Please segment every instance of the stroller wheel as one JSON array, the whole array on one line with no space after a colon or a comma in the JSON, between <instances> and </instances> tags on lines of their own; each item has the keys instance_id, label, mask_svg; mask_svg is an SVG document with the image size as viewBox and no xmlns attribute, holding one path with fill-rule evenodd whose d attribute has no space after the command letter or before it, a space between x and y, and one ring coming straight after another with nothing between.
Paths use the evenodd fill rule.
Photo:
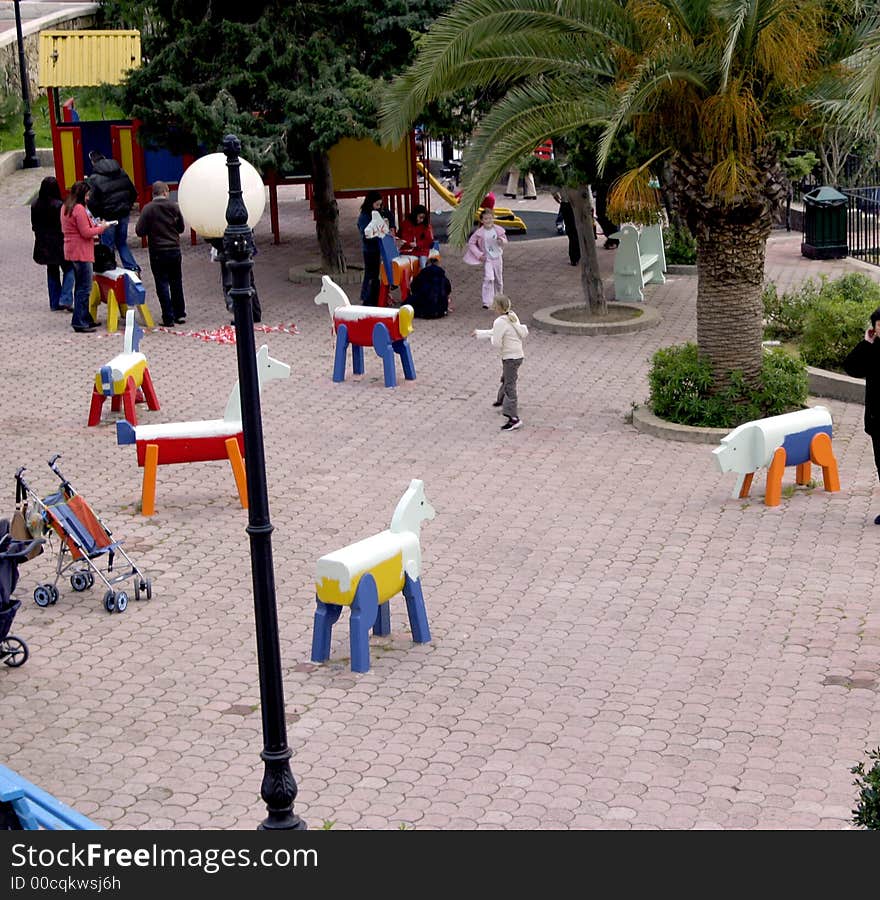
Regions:
<instances>
[{"instance_id":1,"label":"stroller wheel","mask_svg":"<svg viewBox=\"0 0 880 900\"><path fill-rule=\"evenodd\" d=\"M94 585L95 581L94 574L90 571L86 571L86 575L88 583L88 588L90 588Z\"/></svg>"},{"instance_id":2,"label":"stroller wheel","mask_svg":"<svg viewBox=\"0 0 880 900\"><path fill-rule=\"evenodd\" d=\"M120 613L124 612L127 607L128 601L128 594L124 591L119 591L116 595L116 611Z\"/></svg>"},{"instance_id":3,"label":"stroller wheel","mask_svg":"<svg viewBox=\"0 0 880 900\"><path fill-rule=\"evenodd\" d=\"M11 636L0 642L0 657L8 667L15 668L23 665L29 656L29 651L25 642L16 637Z\"/></svg>"},{"instance_id":4,"label":"stroller wheel","mask_svg":"<svg viewBox=\"0 0 880 900\"><path fill-rule=\"evenodd\" d=\"M116 594L112 590L108 590L104 596L104 605L107 612L112 613L116 608Z\"/></svg>"},{"instance_id":5,"label":"stroller wheel","mask_svg":"<svg viewBox=\"0 0 880 900\"><path fill-rule=\"evenodd\" d=\"M55 585L49 585L50 597L50 604L55 605L59 598L59 591Z\"/></svg>"},{"instance_id":6,"label":"stroller wheel","mask_svg":"<svg viewBox=\"0 0 880 900\"><path fill-rule=\"evenodd\" d=\"M52 596L50 589L52 586L47 584L43 584L38 586L34 589L33 596L36 604L42 608L44 608L50 605Z\"/></svg>"},{"instance_id":7,"label":"stroller wheel","mask_svg":"<svg viewBox=\"0 0 880 900\"><path fill-rule=\"evenodd\" d=\"M90 587L89 577L90 573L86 571L76 571L70 577L70 583L73 590L79 592L84 591Z\"/></svg>"}]
</instances>

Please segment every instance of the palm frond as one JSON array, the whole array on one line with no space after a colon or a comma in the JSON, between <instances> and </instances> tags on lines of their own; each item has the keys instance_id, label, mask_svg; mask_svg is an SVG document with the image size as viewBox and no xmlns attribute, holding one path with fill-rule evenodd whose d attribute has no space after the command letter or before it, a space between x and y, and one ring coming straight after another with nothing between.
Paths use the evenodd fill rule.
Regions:
<instances>
[{"instance_id":1,"label":"palm frond","mask_svg":"<svg viewBox=\"0 0 880 900\"><path fill-rule=\"evenodd\" d=\"M497 43L506 40L536 40L541 34L546 38L578 37L611 45L635 47L638 42L632 23L615 0L463 0L437 20L420 41L417 60L385 91L380 110L380 133L384 143L393 145L399 142L428 102L448 92L450 82L461 84L454 74L463 65L468 63L479 48L488 42ZM491 83L502 77L511 77L510 69L498 74L487 66L478 84Z\"/></svg>"},{"instance_id":2,"label":"palm frond","mask_svg":"<svg viewBox=\"0 0 880 900\"><path fill-rule=\"evenodd\" d=\"M706 185L706 191L709 197L720 202L731 204L737 199L750 195L753 191L755 186L756 173L751 164L732 152L727 157L716 164L709 173Z\"/></svg>"},{"instance_id":3,"label":"palm frond","mask_svg":"<svg viewBox=\"0 0 880 900\"><path fill-rule=\"evenodd\" d=\"M727 92L706 98L700 109L701 131L705 148L714 159L725 158L731 152L741 155L749 155L755 147L762 142L765 131L764 122L759 105L751 92L733 84Z\"/></svg>"},{"instance_id":4,"label":"palm frond","mask_svg":"<svg viewBox=\"0 0 880 900\"><path fill-rule=\"evenodd\" d=\"M656 182L649 167L668 151L663 150L638 167L628 171L613 181L609 188L608 197L608 215L615 222L629 222L648 225L655 223L662 205L659 190L654 186Z\"/></svg>"}]
</instances>

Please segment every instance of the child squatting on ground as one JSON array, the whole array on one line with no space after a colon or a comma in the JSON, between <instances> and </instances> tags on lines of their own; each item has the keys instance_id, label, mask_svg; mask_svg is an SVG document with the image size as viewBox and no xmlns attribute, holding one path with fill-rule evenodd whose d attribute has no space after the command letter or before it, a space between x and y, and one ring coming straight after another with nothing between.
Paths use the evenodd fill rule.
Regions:
<instances>
[{"instance_id":1,"label":"child squatting on ground","mask_svg":"<svg viewBox=\"0 0 880 900\"><path fill-rule=\"evenodd\" d=\"M506 232L502 227L494 224L494 211L486 208L481 214L481 226L471 235L463 260L468 265L484 265L484 279L482 285L482 306L486 309L490 308L495 295L503 292L503 281L502 244L507 242Z\"/></svg>"},{"instance_id":2,"label":"child squatting on ground","mask_svg":"<svg viewBox=\"0 0 880 900\"><path fill-rule=\"evenodd\" d=\"M500 350L503 367L500 386L493 406L502 407L502 411L508 421L501 427L501 431L510 431L518 429L522 426L522 421L518 416L517 386L518 372L524 358L523 340L528 334L528 327L521 323L511 308L511 301L506 295L498 294L493 298L492 309L500 315L495 319L492 329L476 329L471 333L478 338L490 338L493 346Z\"/></svg>"}]
</instances>

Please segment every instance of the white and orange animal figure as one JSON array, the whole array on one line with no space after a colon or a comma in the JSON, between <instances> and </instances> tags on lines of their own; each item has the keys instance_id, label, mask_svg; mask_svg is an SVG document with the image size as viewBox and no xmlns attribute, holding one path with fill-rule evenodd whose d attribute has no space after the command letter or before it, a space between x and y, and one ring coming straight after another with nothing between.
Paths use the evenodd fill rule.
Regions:
<instances>
[{"instance_id":1,"label":"white and orange animal figure","mask_svg":"<svg viewBox=\"0 0 880 900\"><path fill-rule=\"evenodd\" d=\"M435 518L435 510L426 498L422 481L414 478L398 503L388 529L363 540L350 544L319 559L316 568L316 602L311 661L322 662L329 658L333 624L337 621L344 606L351 606L350 629L351 670L364 673L370 669L369 631L377 635L387 635L391 632L389 599L399 593L403 592L414 642L425 643L431 640L420 579L421 573L420 522Z\"/></svg>"},{"instance_id":2,"label":"white and orange animal figure","mask_svg":"<svg viewBox=\"0 0 880 900\"><path fill-rule=\"evenodd\" d=\"M732 497L743 498L748 496L755 472L761 467L768 467L765 497L765 506L776 506L781 503L782 475L786 466L796 466L796 483L802 485L810 483L811 462L822 468L825 491L836 492L840 490L837 462L832 449L832 421L828 409L822 406L812 408L749 422L739 426L721 439L721 446L712 451L721 472L733 471L740 474Z\"/></svg>"},{"instance_id":3,"label":"white and orange animal figure","mask_svg":"<svg viewBox=\"0 0 880 900\"><path fill-rule=\"evenodd\" d=\"M114 357L97 372L93 386L88 423L89 427L100 423L104 401L110 397L112 411L118 411L122 405L125 418L131 425L137 425L136 402L146 402L149 410L160 409L145 355L139 351L139 342L144 332L135 322L135 311L130 309L126 314L126 323L124 335L123 352Z\"/></svg>"},{"instance_id":4,"label":"white and orange animal figure","mask_svg":"<svg viewBox=\"0 0 880 900\"><path fill-rule=\"evenodd\" d=\"M396 387L397 383L394 359L394 353L400 355L405 380L414 380L416 376L411 350L407 338L413 330L414 311L412 306L404 305L398 309L367 306L352 306L344 290L327 275L322 277L322 288L315 298L315 304L327 304L336 336L336 341L333 382L344 382L347 351L351 344L353 374L364 374L364 347L373 347L376 353L383 361L385 387Z\"/></svg>"},{"instance_id":5,"label":"white and orange animal figure","mask_svg":"<svg viewBox=\"0 0 880 900\"><path fill-rule=\"evenodd\" d=\"M248 507L246 478L243 459L244 447L239 385L237 380L229 396L223 419L192 421L133 427L125 421L117 421L117 444L136 444L138 465L144 468L142 492L142 515L149 516L155 513L157 466L170 464L229 459L232 468L242 508ZM259 385L261 391L265 382L289 377L291 367L269 356L267 345L262 345L256 354Z\"/></svg>"}]
</instances>

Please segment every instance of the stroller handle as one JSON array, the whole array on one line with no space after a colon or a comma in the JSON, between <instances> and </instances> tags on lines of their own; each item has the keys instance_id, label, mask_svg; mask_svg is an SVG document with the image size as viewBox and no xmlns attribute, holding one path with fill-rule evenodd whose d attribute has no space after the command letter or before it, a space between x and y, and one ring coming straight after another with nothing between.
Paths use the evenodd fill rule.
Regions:
<instances>
[{"instance_id":1,"label":"stroller handle","mask_svg":"<svg viewBox=\"0 0 880 900\"><path fill-rule=\"evenodd\" d=\"M61 458L61 453L56 453L48 460L48 464L53 470L57 472L56 465L57 461Z\"/></svg>"}]
</instances>

